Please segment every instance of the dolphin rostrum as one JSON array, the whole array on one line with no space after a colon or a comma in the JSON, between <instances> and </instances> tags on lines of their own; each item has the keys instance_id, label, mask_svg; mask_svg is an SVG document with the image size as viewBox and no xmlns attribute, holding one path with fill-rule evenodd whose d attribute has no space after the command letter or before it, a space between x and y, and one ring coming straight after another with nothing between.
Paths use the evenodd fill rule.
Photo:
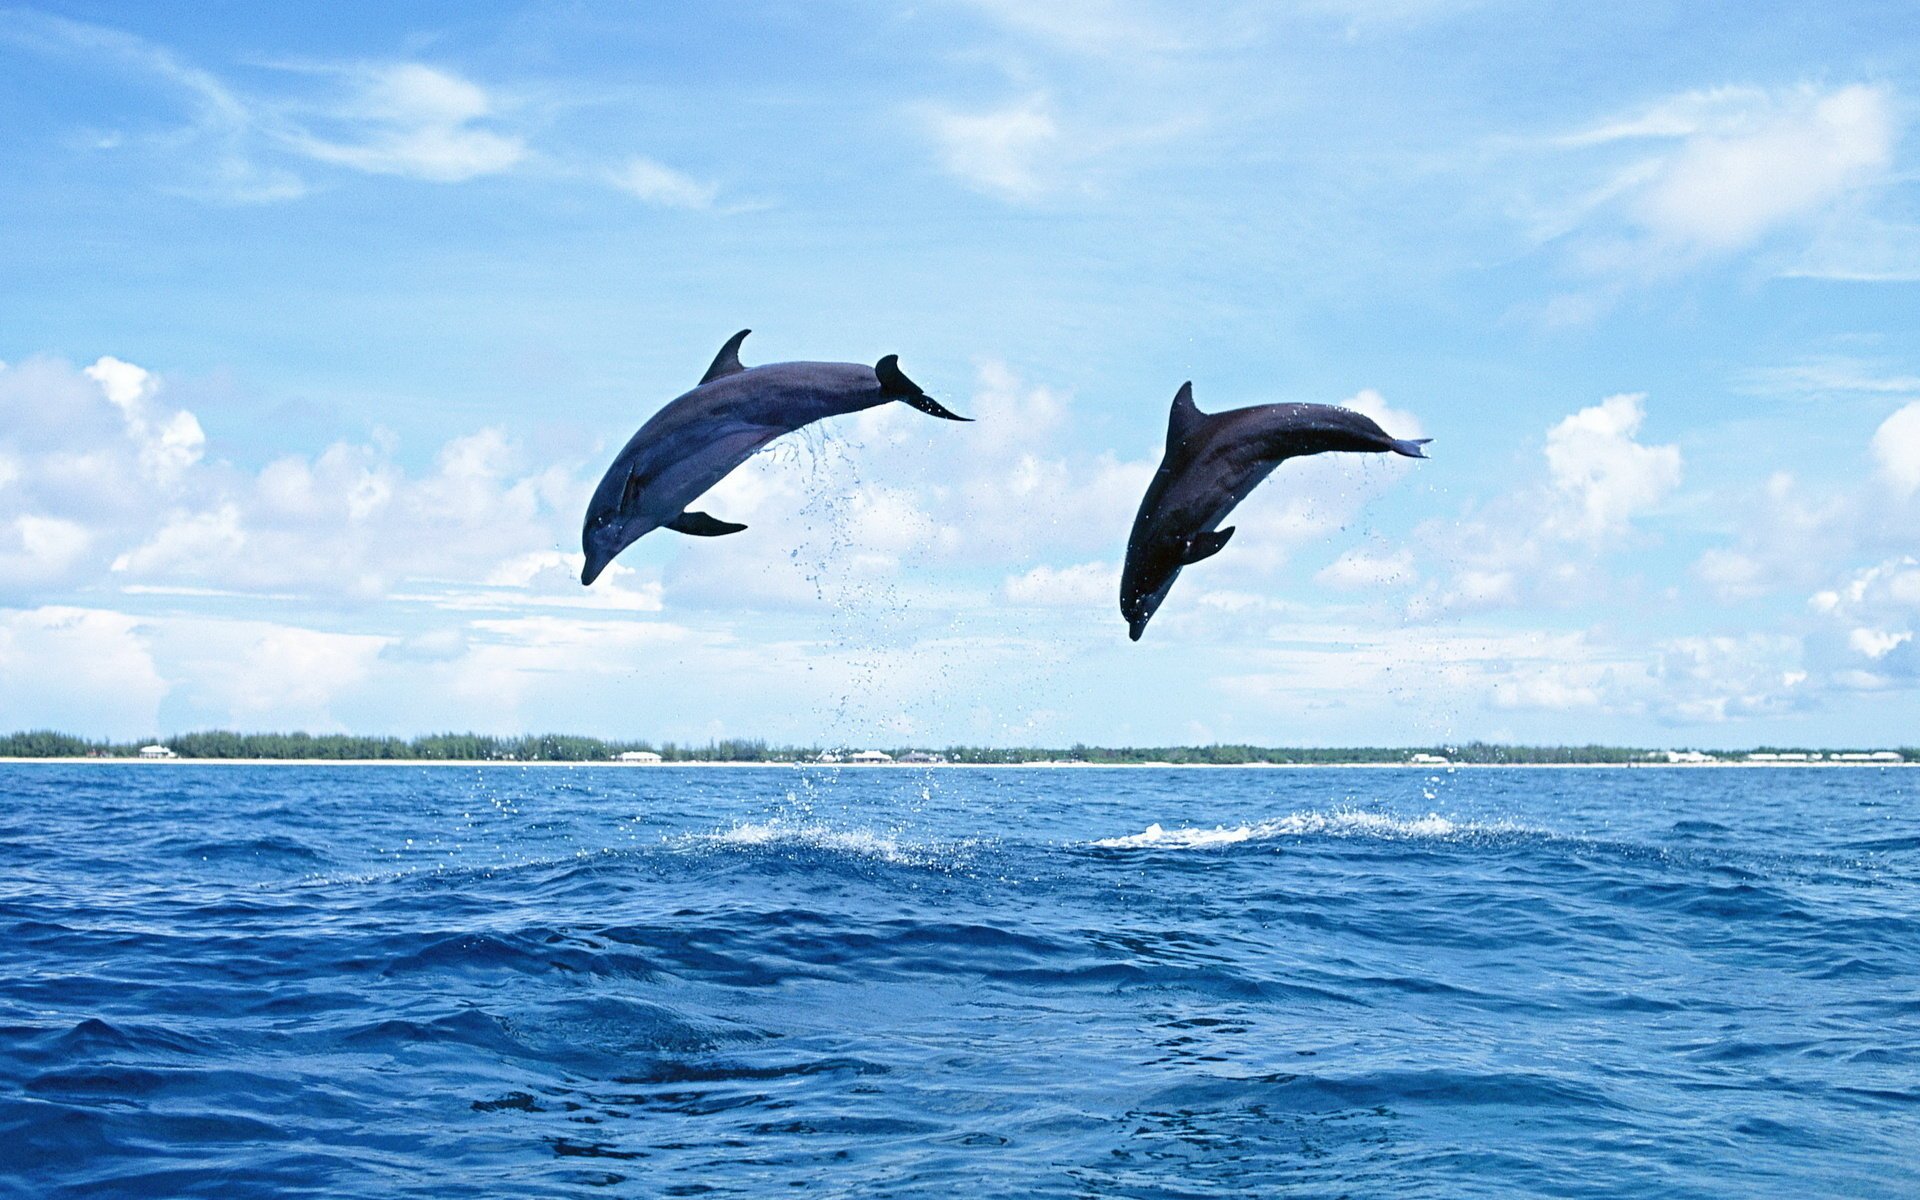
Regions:
<instances>
[{"instance_id":1,"label":"dolphin rostrum","mask_svg":"<svg viewBox=\"0 0 1920 1200\"><path fill-rule=\"evenodd\" d=\"M1184 383L1173 400L1163 460L1144 497L1130 535L1121 581L1120 607L1136 642L1183 568L1220 552L1235 530L1217 528L1230 511L1285 459L1331 451L1390 452L1421 459L1427 439L1400 440L1388 436L1370 417L1343 407L1300 403L1271 404L1204 415L1193 402L1191 383Z\"/></svg>"},{"instance_id":2,"label":"dolphin rostrum","mask_svg":"<svg viewBox=\"0 0 1920 1200\"><path fill-rule=\"evenodd\" d=\"M745 368L737 352L749 330L739 331L725 343L697 387L668 403L637 431L613 462L593 494L584 519L582 584L590 586L615 556L639 538L659 527L708 538L739 532L746 527L685 508L770 441L823 418L856 412L896 400L940 418L965 421L928 396L899 369L896 355L883 356L873 367L853 363L791 362Z\"/></svg>"}]
</instances>

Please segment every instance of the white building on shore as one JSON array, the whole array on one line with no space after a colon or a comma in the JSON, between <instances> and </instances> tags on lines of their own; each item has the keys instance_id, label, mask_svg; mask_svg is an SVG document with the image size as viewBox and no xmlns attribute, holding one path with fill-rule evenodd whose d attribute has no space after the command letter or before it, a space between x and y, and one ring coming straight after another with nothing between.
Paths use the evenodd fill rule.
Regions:
<instances>
[{"instance_id":1,"label":"white building on shore","mask_svg":"<svg viewBox=\"0 0 1920 1200\"><path fill-rule=\"evenodd\" d=\"M650 765L663 763L663 758L660 754L650 751L627 751L616 755L616 761L623 763Z\"/></svg>"},{"instance_id":2,"label":"white building on shore","mask_svg":"<svg viewBox=\"0 0 1920 1200\"><path fill-rule=\"evenodd\" d=\"M176 752L169 747L158 744L152 744L139 748L138 755L141 759L152 760L162 760L178 758Z\"/></svg>"}]
</instances>

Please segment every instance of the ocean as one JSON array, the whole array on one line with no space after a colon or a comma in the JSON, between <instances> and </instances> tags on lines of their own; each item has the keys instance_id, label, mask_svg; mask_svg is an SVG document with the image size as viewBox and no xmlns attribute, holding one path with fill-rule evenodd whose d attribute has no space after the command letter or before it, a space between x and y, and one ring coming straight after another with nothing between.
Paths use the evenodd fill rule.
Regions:
<instances>
[{"instance_id":1,"label":"ocean","mask_svg":"<svg viewBox=\"0 0 1920 1200\"><path fill-rule=\"evenodd\" d=\"M1897 769L801 769L16 764L0 766L0 1196L309 1196L1386 1197L1909 1197L1920 1193L1920 771Z\"/></svg>"}]
</instances>

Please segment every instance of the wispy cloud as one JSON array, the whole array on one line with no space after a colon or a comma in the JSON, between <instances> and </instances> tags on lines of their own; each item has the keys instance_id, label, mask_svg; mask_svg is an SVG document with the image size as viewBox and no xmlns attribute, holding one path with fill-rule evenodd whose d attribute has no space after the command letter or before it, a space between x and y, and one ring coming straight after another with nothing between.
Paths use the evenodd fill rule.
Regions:
<instances>
[{"instance_id":1,"label":"wispy cloud","mask_svg":"<svg viewBox=\"0 0 1920 1200\"><path fill-rule=\"evenodd\" d=\"M943 108L927 108L923 119L945 170L974 189L1014 201L1032 201L1058 187L1059 152L1063 143L1063 134L1045 95L1035 94L1013 104L990 110L967 112Z\"/></svg>"},{"instance_id":2,"label":"wispy cloud","mask_svg":"<svg viewBox=\"0 0 1920 1200\"><path fill-rule=\"evenodd\" d=\"M1804 248L1860 220L1859 198L1891 182L1900 125L1894 94L1885 86L1856 84L1832 88L1806 86L1778 89L1728 87L1675 94L1549 141L1553 153L1599 159L1596 174L1582 191L1538 214L1536 236L1566 244L1579 271L1615 285L1642 282L1772 244L1790 234L1799 239L1802 259L1791 273L1812 273ZM1603 297L1565 297L1553 311L1570 320L1589 317L1607 306Z\"/></svg>"},{"instance_id":3,"label":"wispy cloud","mask_svg":"<svg viewBox=\"0 0 1920 1200\"><path fill-rule=\"evenodd\" d=\"M185 109L185 123L168 130L136 139L116 130L94 140L98 148L113 149L132 143L143 147L174 172L173 187L239 203L264 203L298 198L307 191L305 182L283 166L259 161L262 135L257 108L212 73L184 61L168 49L117 29L31 12L14 11L0 25L0 38L35 53L78 59L102 71L135 73L157 83L172 93Z\"/></svg>"},{"instance_id":4,"label":"wispy cloud","mask_svg":"<svg viewBox=\"0 0 1920 1200\"><path fill-rule=\"evenodd\" d=\"M455 183L512 170L529 152L524 137L486 126L496 115L497 103L485 88L446 70L412 62L360 66L332 72L348 83L347 91L317 113L317 125L332 132L326 135L279 117L272 122L271 134L291 149L313 160L372 174L394 175L434 182Z\"/></svg>"},{"instance_id":5,"label":"wispy cloud","mask_svg":"<svg viewBox=\"0 0 1920 1200\"><path fill-rule=\"evenodd\" d=\"M710 209L719 189L639 154L616 167L545 160L536 152L525 127L529 118L510 90L481 83L448 66L406 60L337 63L303 60L260 63L270 79L294 82L270 91L243 90L165 47L116 29L28 12L0 27L0 39L30 52L78 59L103 71L129 74L171 94L184 111L184 121L154 133L107 130L86 139L96 152L145 152L171 189L243 205L292 200L308 194L325 169L450 185L537 168L548 178L606 184L665 208Z\"/></svg>"},{"instance_id":6,"label":"wispy cloud","mask_svg":"<svg viewBox=\"0 0 1920 1200\"><path fill-rule=\"evenodd\" d=\"M613 186L643 201L665 207L692 210L712 209L718 194L718 185L698 180L682 172L644 156L635 156L609 175Z\"/></svg>"}]
</instances>

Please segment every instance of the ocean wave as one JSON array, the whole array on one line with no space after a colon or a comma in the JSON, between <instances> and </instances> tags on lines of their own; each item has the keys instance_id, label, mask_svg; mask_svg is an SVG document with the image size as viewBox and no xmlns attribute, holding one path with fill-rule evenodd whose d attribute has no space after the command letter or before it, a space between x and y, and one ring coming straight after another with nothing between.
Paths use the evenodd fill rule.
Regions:
<instances>
[{"instance_id":1,"label":"ocean wave","mask_svg":"<svg viewBox=\"0 0 1920 1200\"><path fill-rule=\"evenodd\" d=\"M1540 832L1507 822L1458 822L1435 813L1409 818L1351 809L1297 812L1279 818L1233 826L1219 825L1209 828L1187 826L1168 829L1155 822L1139 833L1093 840L1091 846L1112 849L1208 849L1288 837L1339 837L1390 840L1454 840L1465 836Z\"/></svg>"}]
</instances>

